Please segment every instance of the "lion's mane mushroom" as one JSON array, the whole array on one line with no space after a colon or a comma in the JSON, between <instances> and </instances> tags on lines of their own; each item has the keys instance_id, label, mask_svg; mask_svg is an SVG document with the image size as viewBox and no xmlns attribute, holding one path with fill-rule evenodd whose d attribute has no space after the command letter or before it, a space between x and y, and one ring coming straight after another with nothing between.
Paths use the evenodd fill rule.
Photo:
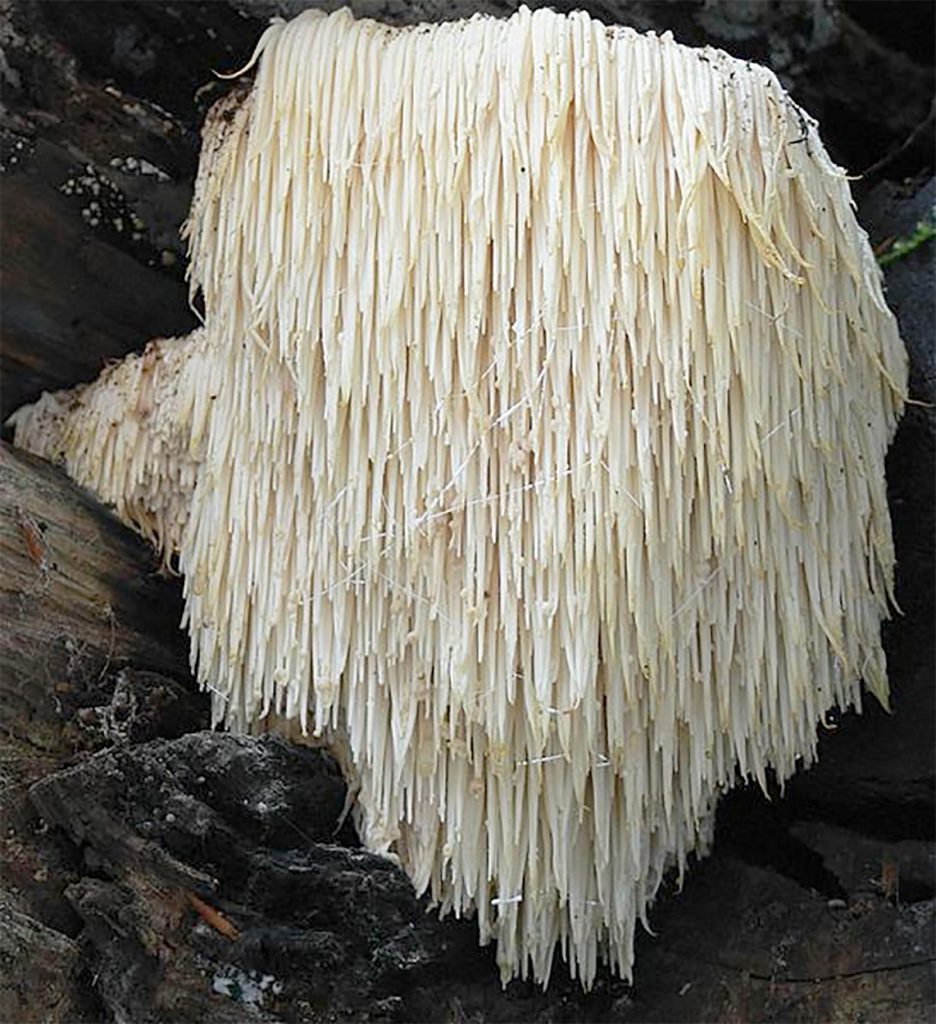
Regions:
<instances>
[{"instance_id":1,"label":"lion's mane mushroom","mask_svg":"<svg viewBox=\"0 0 936 1024\"><path fill-rule=\"evenodd\" d=\"M37 402L16 411L8 420L15 430L16 443L64 465L71 476L89 488L163 552L166 561L180 549L192 499L212 395L211 334L200 329L185 337L152 340L142 353L108 366L95 382L66 391L43 394Z\"/></svg>"},{"instance_id":2,"label":"lion's mane mushroom","mask_svg":"<svg viewBox=\"0 0 936 1024\"><path fill-rule=\"evenodd\" d=\"M78 399L48 440L41 415L20 415L17 443L65 454L70 470L179 555L197 676L216 692L216 717L239 729L270 722L347 745L345 759L361 783L357 822L369 847L396 852L420 892L428 888L445 909L476 912L483 942L496 937L502 973L548 979L556 944L587 987L602 957L630 977L634 931L667 868L705 844L717 795L740 777L786 776L814 757L817 724L831 708L860 705L862 678L882 702L888 693L880 637L894 566L884 485L884 455L903 404L906 360L868 243L854 217L845 173L831 163L813 126L766 69L576 16L522 10L507 21L482 19L403 30L312 11L269 27L258 46L256 84L236 114L207 128L189 231L192 287L204 296L203 371L140 409L145 354L117 369ZM96 430L118 404L125 411L100 459Z\"/></svg>"}]
</instances>

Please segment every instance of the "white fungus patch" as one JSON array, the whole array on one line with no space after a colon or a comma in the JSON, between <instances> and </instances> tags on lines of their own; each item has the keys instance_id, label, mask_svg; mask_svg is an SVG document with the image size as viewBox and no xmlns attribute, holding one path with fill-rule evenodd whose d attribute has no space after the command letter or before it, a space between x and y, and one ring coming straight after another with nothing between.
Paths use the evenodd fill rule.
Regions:
<instances>
[{"instance_id":1,"label":"white fungus patch","mask_svg":"<svg viewBox=\"0 0 936 1024\"><path fill-rule=\"evenodd\" d=\"M114 156L109 162L110 167L132 176L154 177L158 181L167 183L171 180L170 175L157 166L146 159L129 155L125 157Z\"/></svg>"},{"instance_id":2,"label":"white fungus patch","mask_svg":"<svg viewBox=\"0 0 936 1024\"><path fill-rule=\"evenodd\" d=\"M31 137L20 135L6 129L0 129L0 175L10 173L20 169L33 154L35 150L35 140Z\"/></svg>"},{"instance_id":3,"label":"white fungus patch","mask_svg":"<svg viewBox=\"0 0 936 1024\"><path fill-rule=\"evenodd\" d=\"M893 561L883 459L903 404L907 362L867 239L855 221L845 173L830 162L813 126L766 69L589 19L523 9L507 21L484 19L401 30L310 10L263 33L255 88L239 110L222 101L207 123L189 230L191 289L202 294L206 326L187 340L161 341L74 393L49 397L15 415L17 443L57 457L146 535L180 558L197 678L214 693L215 718L236 729L277 727L332 746L359 792L354 814L366 846L396 855L416 886L455 914L475 913L482 943L496 938L502 975L548 979L556 945L587 988L601 958L630 978L635 933L668 867L707 847L717 796L741 777L784 779L815 756L817 726L833 707L860 706L862 678L883 703L888 688L879 627L892 589Z\"/></svg>"},{"instance_id":4,"label":"white fungus patch","mask_svg":"<svg viewBox=\"0 0 936 1024\"><path fill-rule=\"evenodd\" d=\"M60 193L68 197L81 197L87 201L81 208L81 217L91 228L108 227L118 234L127 234L133 242L142 241L145 227L144 221L130 208L122 191L112 179L89 163L71 172L58 188Z\"/></svg>"},{"instance_id":5,"label":"white fungus patch","mask_svg":"<svg viewBox=\"0 0 936 1024\"><path fill-rule=\"evenodd\" d=\"M217 970L212 979L212 991L225 996L240 1004L262 1007L266 994L279 995L283 990L283 983L271 975L261 974L253 969L247 972L233 965L226 965Z\"/></svg>"}]
</instances>

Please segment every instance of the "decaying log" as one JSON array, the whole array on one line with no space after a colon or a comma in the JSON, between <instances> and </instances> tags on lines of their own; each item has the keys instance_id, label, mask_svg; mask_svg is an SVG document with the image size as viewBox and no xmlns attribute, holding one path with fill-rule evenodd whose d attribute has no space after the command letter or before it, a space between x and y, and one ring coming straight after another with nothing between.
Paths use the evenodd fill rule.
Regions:
<instances>
[{"instance_id":1,"label":"decaying log","mask_svg":"<svg viewBox=\"0 0 936 1024\"><path fill-rule=\"evenodd\" d=\"M869 883L864 869L842 871L846 899L830 899L774 872L717 853L693 873L682 895L666 897L654 917L656 936L640 938L635 989L602 973L595 993L585 997L560 969L546 994L519 982L501 992L489 951L478 950L471 922L440 921L417 899L403 874L387 859L334 843L331 833L344 800L341 779L327 755L270 738L245 738L204 732L100 753L34 784L30 797L43 818L84 848L86 864L95 872L66 888L66 896L84 922L100 996L118 1020L234 1020L237 1005L247 1020L316 1019L311 1007L327 1007L332 1020L382 1019L393 1020L599 1020L642 1021L847 1019L874 1006L877 1019L924 1020L932 1004L929 938L934 922L932 900L903 905L880 871L894 855L910 866L928 855L924 844L863 840L860 863L879 872ZM855 838L824 831L819 849L850 847Z\"/></svg>"},{"instance_id":2,"label":"decaying log","mask_svg":"<svg viewBox=\"0 0 936 1024\"><path fill-rule=\"evenodd\" d=\"M0 892L0 962L3 966L0 976L0 1019L21 1024L44 1022L48 1024L67 1024L82 1017L89 1008L87 996L83 997L80 986L81 955L78 943L59 932L44 925L18 909L13 898Z\"/></svg>"},{"instance_id":3,"label":"decaying log","mask_svg":"<svg viewBox=\"0 0 936 1024\"><path fill-rule=\"evenodd\" d=\"M199 721L199 703L184 684L188 679L187 643L178 626L182 609L179 583L158 574L158 560L143 542L55 468L4 443L0 447L0 663L2 667L5 731L45 751L63 751L68 745L87 746L90 736L98 737L92 745L147 737L147 719L151 735L182 732Z\"/></svg>"}]
</instances>

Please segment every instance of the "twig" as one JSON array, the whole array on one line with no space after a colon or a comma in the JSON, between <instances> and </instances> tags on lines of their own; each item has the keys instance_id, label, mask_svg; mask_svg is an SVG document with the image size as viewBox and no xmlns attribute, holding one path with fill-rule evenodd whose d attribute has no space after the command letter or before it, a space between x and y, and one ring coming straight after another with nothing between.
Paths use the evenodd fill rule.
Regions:
<instances>
[{"instance_id":1,"label":"twig","mask_svg":"<svg viewBox=\"0 0 936 1024\"><path fill-rule=\"evenodd\" d=\"M934 99L929 111L925 117L918 123L901 143L893 150L859 173L861 179L866 179L878 173L885 168L899 156L913 145L936 116L936 99Z\"/></svg>"},{"instance_id":2,"label":"twig","mask_svg":"<svg viewBox=\"0 0 936 1024\"><path fill-rule=\"evenodd\" d=\"M203 901L193 893L189 891L187 895L190 904L200 917L212 928L233 942L241 936L239 930L218 911Z\"/></svg>"}]
</instances>

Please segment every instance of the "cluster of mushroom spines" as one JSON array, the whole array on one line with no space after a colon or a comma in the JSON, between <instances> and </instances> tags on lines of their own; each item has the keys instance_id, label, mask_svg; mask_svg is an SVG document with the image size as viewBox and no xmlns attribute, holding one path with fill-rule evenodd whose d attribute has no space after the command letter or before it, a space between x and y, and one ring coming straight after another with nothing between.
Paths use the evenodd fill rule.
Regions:
<instances>
[{"instance_id":1,"label":"cluster of mushroom spines","mask_svg":"<svg viewBox=\"0 0 936 1024\"><path fill-rule=\"evenodd\" d=\"M556 944L587 987L601 958L630 977L634 932L668 867L707 845L718 795L740 776L785 778L815 755L816 726L832 708L859 704L861 679L886 700L886 673L879 635L894 572L882 461L902 406L906 360L867 240L854 219L846 176L830 162L812 125L765 69L573 15L523 11L506 21L487 19L402 30L311 11L266 30L250 99L207 127L188 232L192 283L206 309L197 349L210 385L178 388L165 440L126 438L102 466L72 454L68 466L144 530L179 552L197 675L215 692L216 718L241 730L274 720L304 735L340 738L360 787L358 821L368 846L396 853L418 887L458 914L475 911L483 941L496 937L502 973L548 979ZM155 464L173 499L139 501L142 458Z\"/></svg>"}]
</instances>

